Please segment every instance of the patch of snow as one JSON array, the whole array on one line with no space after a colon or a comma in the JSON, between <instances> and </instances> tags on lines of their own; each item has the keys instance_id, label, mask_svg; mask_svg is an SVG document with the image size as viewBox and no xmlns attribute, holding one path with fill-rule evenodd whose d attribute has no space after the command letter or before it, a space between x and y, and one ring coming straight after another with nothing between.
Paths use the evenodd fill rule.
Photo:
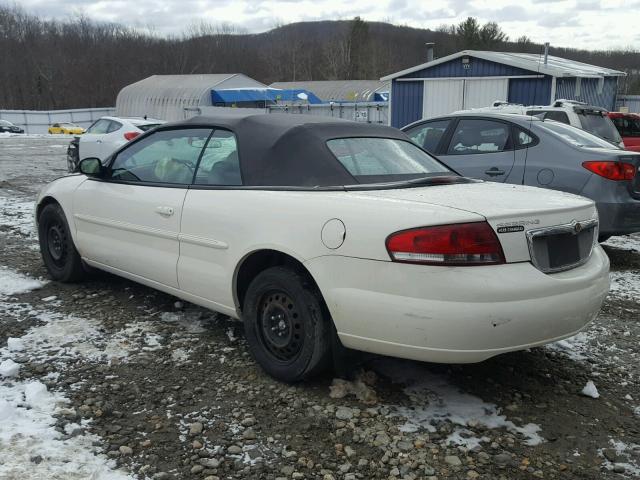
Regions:
<instances>
[{"instance_id":1,"label":"patch of snow","mask_svg":"<svg viewBox=\"0 0 640 480\"><path fill-rule=\"evenodd\" d=\"M23 198L8 197L0 196L0 225L23 237L27 237L33 240L37 240L37 234L35 229L34 212L34 204L33 200L26 200Z\"/></svg>"},{"instance_id":2,"label":"patch of snow","mask_svg":"<svg viewBox=\"0 0 640 480\"><path fill-rule=\"evenodd\" d=\"M188 333L197 334L205 332L206 330L200 317L202 312L197 310L193 311L187 310L189 311L171 312L164 312L160 315L160 319L165 322L172 323L176 323Z\"/></svg>"},{"instance_id":3,"label":"patch of snow","mask_svg":"<svg viewBox=\"0 0 640 480\"><path fill-rule=\"evenodd\" d=\"M0 363L0 376L5 377L14 377L18 375L21 367L20 364L16 363L11 359L6 359Z\"/></svg>"},{"instance_id":4,"label":"patch of snow","mask_svg":"<svg viewBox=\"0 0 640 480\"><path fill-rule=\"evenodd\" d=\"M598 449L598 455L603 458L603 465L609 470L613 470L616 466L620 466L624 467L624 473L629 474L634 478L638 478L640 475L640 444L628 444L624 442L610 438L609 442L611 446L615 451L617 456L625 458L627 462L611 462L603 455L604 449Z\"/></svg>"},{"instance_id":5,"label":"patch of snow","mask_svg":"<svg viewBox=\"0 0 640 480\"><path fill-rule=\"evenodd\" d=\"M456 428L453 433L450 434L445 441L445 445L449 445L462 446L468 450L472 450L477 447L481 446L481 443L485 443L490 441L490 438L484 436L479 438L474 435L474 433L467 429L461 428Z\"/></svg>"},{"instance_id":6,"label":"patch of snow","mask_svg":"<svg viewBox=\"0 0 640 480\"><path fill-rule=\"evenodd\" d=\"M25 348L23 343L21 339L17 338L16 338L11 337L7 338L7 349L11 352L19 352L24 351Z\"/></svg>"},{"instance_id":7,"label":"patch of snow","mask_svg":"<svg viewBox=\"0 0 640 480\"><path fill-rule=\"evenodd\" d=\"M235 337L235 332L234 328L230 326L226 331L226 334L230 342L235 342L237 339L236 335Z\"/></svg>"},{"instance_id":8,"label":"patch of snow","mask_svg":"<svg viewBox=\"0 0 640 480\"><path fill-rule=\"evenodd\" d=\"M589 380L584 387L581 392L582 395L590 397L596 399L600 397L600 395L593 381Z\"/></svg>"},{"instance_id":9,"label":"patch of snow","mask_svg":"<svg viewBox=\"0 0 640 480\"><path fill-rule=\"evenodd\" d=\"M640 234L630 234L632 235L614 236L611 238L602 244L606 246L620 249L633 251L640 252Z\"/></svg>"},{"instance_id":10,"label":"patch of snow","mask_svg":"<svg viewBox=\"0 0 640 480\"><path fill-rule=\"evenodd\" d=\"M145 346L142 348L146 351L154 351L162 348L161 341L164 338L160 335L155 333L147 333L144 338Z\"/></svg>"},{"instance_id":11,"label":"patch of snow","mask_svg":"<svg viewBox=\"0 0 640 480\"><path fill-rule=\"evenodd\" d=\"M614 271L610 272L610 290L609 295L616 297L629 299L630 300L636 300L640 295L640 272L632 270L628 270L624 271Z\"/></svg>"},{"instance_id":12,"label":"patch of snow","mask_svg":"<svg viewBox=\"0 0 640 480\"><path fill-rule=\"evenodd\" d=\"M32 278L4 267L0 267L0 297L26 293L43 287L47 282L35 279Z\"/></svg>"},{"instance_id":13,"label":"patch of snow","mask_svg":"<svg viewBox=\"0 0 640 480\"><path fill-rule=\"evenodd\" d=\"M39 382L13 384L12 386L0 385L0 419L2 423L0 430L0 478L34 478L68 480L132 480L132 477L116 469L115 462L104 455L96 452L92 444L98 440L96 436L82 435L63 440L61 434L54 429L55 421L54 415L58 406L68 403L66 398L60 394L48 392L45 385ZM30 460L39 455L43 460L38 464Z\"/></svg>"},{"instance_id":14,"label":"patch of snow","mask_svg":"<svg viewBox=\"0 0 640 480\"><path fill-rule=\"evenodd\" d=\"M188 361L190 355L188 351L183 348L175 348L171 353L171 358L174 362L179 363L183 363L187 361Z\"/></svg>"},{"instance_id":15,"label":"patch of snow","mask_svg":"<svg viewBox=\"0 0 640 480\"><path fill-rule=\"evenodd\" d=\"M431 432L436 431L436 423L446 421L464 427L471 425L480 425L490 429L504 428L511 432L518 433L524 437L524 443L531 446L537 445L545 441L538 433L542 429L537 425L532 423L519 427L502 415L498 407L470 394L463 392L451 383L446 376L433 373L427 367L406 361L386 359L375 363L375 369L395 382L405 384L404 391L412 402L411 407L396 405L390 406L394 416L400 416L406 418L406 423L399 428L403 432L413 432L423 428Z\"/></svg>"},{"instance_id":16,"label":"patch of snow","mask_svg":"<svg viewBox=\"0 0 640 480\"><path fill-rule=\"evenodd\" d=\"M566 355L573 360L578 361L586 360L589 347L589 341L591 340L591 336L586 332L581 332L573 336L568 338L545 346L546 348L564 353Z\"/></svg>"}]
</instances>

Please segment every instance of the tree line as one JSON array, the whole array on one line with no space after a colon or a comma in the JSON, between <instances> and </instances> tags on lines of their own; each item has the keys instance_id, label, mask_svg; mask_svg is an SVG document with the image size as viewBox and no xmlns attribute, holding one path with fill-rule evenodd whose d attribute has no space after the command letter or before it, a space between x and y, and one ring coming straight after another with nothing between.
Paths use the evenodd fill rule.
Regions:
<instances>
[{"instance_id":1,"label":"tree line","mask_svg":"<svg viewBox=\"0 0 640 480\"><path fill-rule=\"evenodd\" d=\"M375 79L426 61L426 42L435 42L436 57L441 57L463 49L477 49L542 53L543 46L523 36L512 42L495 21L482 25L474 18L469 18L457 25L443 26L434 30L420 29L364 20L303 22L277 26L265 33L251 34L231 25L213 25L204 23L190 27L180 36L162 37L117 24L96 22L82 16L63 21L47 20L26 13L18 7L0 7L0 109L55 109L112 106L120 88L153 74L243 73L266 84L276 81L352 79ZM640 53L636 50L612 50L592 51L552 47L553 55L625 71L640 70ZM640 93L640 77L632 75L621 82L622 93Z\"/></svg>"}]
</instances>

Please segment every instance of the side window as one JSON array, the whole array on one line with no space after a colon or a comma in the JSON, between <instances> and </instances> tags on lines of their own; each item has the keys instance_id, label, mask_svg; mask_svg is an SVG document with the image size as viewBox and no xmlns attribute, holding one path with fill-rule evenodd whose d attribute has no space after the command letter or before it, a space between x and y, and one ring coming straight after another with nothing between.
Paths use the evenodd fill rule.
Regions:
<instances>
[{"instance_id":1,"label":"side window","mask_svg":"<svg viewBox=\"0 0 640 480\"><path fill-rule=\"evenodd\" d=\"M534 137L529 133L517 127L514 127L515 135L516 136L515 141L515 148L525 148L531 146L535 143Z\"/></svg>"},{"instance_id":2,"label":"side window","mask_svg":"<svg viewBox=\"0 0 640 480\"><path fill-rule=\"evenodd\" d=\"M51 126L55 128L57 127L60 127L60 124L56 123L55 123Z\"/></svg>"},{"instance_id":3,"label":"side window","mask_svg":"<svg viewBox=\"0 0 640 480\"><path fill-rule=\"evenodd\" d=\"M428 122L410 129L406 133L414 142L429 152L434 153L451 120L443 120L441 121Z\"/></svg>"},{"instance_id":4,"label":"side window","mask_svg":"<svg viewBox=\"0 0 640 480\"><path fill-rule=\"evenodd\" d=\"M102 119L100 119L90 126L86 133L100 134L104 134L108 132L107 131L111 122L108 120Z\"/></svg>"},{"instance_id":5,"label":"side window","mask_svg":"<svg viewBox=\"0 0 640 480\"><path fill-rule=\"evenodd\" d=\"M122 127L122 124L118 122L114 121L109 121L109 125L106 133L111 133L115 131L116 131Z\"/></svg>"},{"instance_id":6,"label":"side window","mask_svg":"<svg viewBox=\"0 0 640 480\"><path fill-rule=\"evenodd\" d=\"M195 178L195 184L202 185L224 185L222 186L242 185L241 173L236 138L234 134L227 130L217 129L210 138L204 150Z\"/></svg>"},{"instance_id":7,"label":"side window","mask_svg":"<svg viewBox=\"0 0 640 480\"><path fill-rule=\"evenodd\" d=\"M151 183L190 184L193 178L198 159L211 133L211 129L179 129L175 130L164 130L154 133L122 150L112 162L110 175L112 179L132 182Z\"/></svg>"},{"instance_id":8,"label":"side window","mask_svg":"<svg viewBox=\"0 0 640 480\"><path fill-rule=\"evenodd\" d=\"M461 119L455 130L448 148L447 154L463 154L494 153L512 149L510 139L510 128L508 124L489 120L479 119Z\"/></svg>"},{"instance_id":9,"label":"side window","mask_svg":"<svg viewBox=\"0 0 640 480\"><path fill-rule=\"evenodd\" d=\"M547 120L552 120L567 124L571 124L568 116L566 112L560 111L550 111L545 114L544 119Z\"/></svg>"}]
</instances>

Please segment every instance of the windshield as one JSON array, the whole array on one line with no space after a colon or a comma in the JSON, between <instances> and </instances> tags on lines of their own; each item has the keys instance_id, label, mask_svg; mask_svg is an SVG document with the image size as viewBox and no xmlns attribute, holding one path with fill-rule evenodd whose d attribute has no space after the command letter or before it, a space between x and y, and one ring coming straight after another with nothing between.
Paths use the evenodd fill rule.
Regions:
<instances>
[{"instance_id":1,"label":"windshield","mask_svg":"<svg viewBox=\"0 0 640 480\"><path fill-rule=\"evenodd\" d=\"M618 132L610 118L606 116L604 116L599 112L589 113L591 112L584 112L578 114L580 118L582 126L584 130L607 140L618 145L622 140Z\"/></svg>"},{"instance_id":2,"label":"windshield","mask_svg":"<svg viewBox=\"0 0 640 480\"><path fill-rule=\"evenodd\" d=\"M327 146L338 160L359 183L363 184L400 181L432 176L457 175L435 159L408 141L386 138L344 138L327 141Z\"/></svg>"},{"instance_id":3,"label":"windshield","mask_svg":"<svg viewBox=\"0 0 640 480\"><path fill-rule=\"evenodd\" d=\"M565 140L575 146L590 148L617 148L609 142L586 131L561 123L553 121L545 121L536 124L542 129L552 133L554 135L562 137Z\"/></svg>"}]
</instances>

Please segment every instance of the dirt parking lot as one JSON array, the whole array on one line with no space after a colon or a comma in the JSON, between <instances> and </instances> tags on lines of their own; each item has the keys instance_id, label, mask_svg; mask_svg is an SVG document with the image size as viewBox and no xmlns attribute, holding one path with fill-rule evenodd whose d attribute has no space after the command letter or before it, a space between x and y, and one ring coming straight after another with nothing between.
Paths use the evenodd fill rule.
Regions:
<instances>
[{"instance_id":1,"label":"dirt parking lot","mask_svg":"<svg viewBox=\"0 0 640 480\"><path fill-rule=\"evenodd\" d=\"M306 384L284 385L263 374L248 355L240 323L134 283L104 273L83 284L59 284L48 280L39 255L32 217L34 196L47 181L66 173L66 137L0 136L0 360L10 375L0 376L0 478L7 479L253 479L491 479L570 478L582 479L639 478L640 467L640 235L613 238L604 245L611 260L612 290L598 319L577 336L547 347L503 355L477 365L432 365L380 357L355 359L347 381L327 376Z\"/></svg>"}]
</instances>

